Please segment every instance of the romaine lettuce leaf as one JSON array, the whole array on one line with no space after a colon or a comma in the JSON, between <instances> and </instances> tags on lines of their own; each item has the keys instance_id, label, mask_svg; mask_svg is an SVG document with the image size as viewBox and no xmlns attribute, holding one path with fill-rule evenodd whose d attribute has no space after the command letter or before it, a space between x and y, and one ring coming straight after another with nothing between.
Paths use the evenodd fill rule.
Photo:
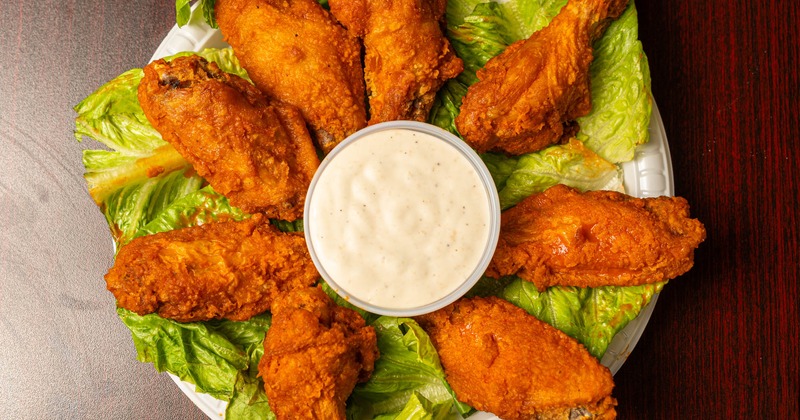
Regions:
<instances>
[{"instance_id":1,"label":"romaine lettuce leaf","mask_svg":"<svg viewBox=\"0 0 800 420\"><path fill-rule=\"evenodd\" d=\"M461 418L454 410L453 404L447 401L437 403L433 403L417 392L414 392L402 410L398 413L378 415L373 418L375 420L439 420Z\"/></svg>"},{"instance_id":2,"label":"romaine lettuce leaf","mask_svg":"<svg viewBox=\"0 0 800 420\"><path fill-rule=\"evenodd\" d=\"M258 373L258 364L264 353L263 343L267 331L271 325L271 316L264 314L247 320L247 325L235 322L221 322L218 329L234 343L245 350L249 359L248 369L242 370L237 374L231 398L228 403L225 417L229 419L275 420L276 417L269 405L263 382Z\"/></svg>"},{"instance_id":3,"label":"romaine lettuce leaf","mask_svg":"<svg viewBox=\"0 0 800 420\"><path fill-rule=\"evenodd\" d=\"M504 4L490 2L477 4L473 12L464 18L464 22L457 26L448 26L448 35L455 50L464 63L465 70L460 81L468 85L477 82L476 71L483 67L490 59L500 54L508 45L523 38L522 31L515 17L505 12Z\"/></svg>"},{"instance_id":4,"label":"romaine lettuce leaf","mask_svg":"<svg viewBox=\"0 0 800 420\"><path fill-rule=\"evenodd\" d=\"M170 205L162 210L159 215L141 228L135 235L136 237L213 222L228 220L242 220L248 216L239 209L231 206L226 198L213 190L209 185L200 190L187 194L176 200L172 201Z\"/></svg>"},{"instance_id":5,"label":"romaine lettuce leaf","mask_svg":"<svg viewBox=\"0 0 800 420\"><path fill-rule=\"evenodd\" d=\"M523 38L528 38L530 35L544 27L558 14L560 10L567 2L567 0L531 0L527 1L513 1L505 3L506 12L517 18L520 25Z\"/></svg>"},{"instance_id":6,"label":"romaine lettuce leaf","mask_svg":"<svg viewBox=\"0 0 800 420\"><path fill-rule=\"evenodd\" d=\"M666 282L639 286L625 287L610 286L595 288L561 287L552 287L539 292L533 284L513 276L508 276L498 279L483 277L464 297L487 296L498 296L511 302L584 344L592 355L600 359L617 333L627 326L664 286Z\"/></svg>"},{"instance_id":7,"label":"romaine lettuce leaf","mask_svg":"<svg viewBox=\"0 0 800 420\"><path fill-rule=\"evenodd\" d=\"M485 276L482 276L473 288L468 291L464 296L465 298L480 297L486 297L493 296L502 297L505 289L509 284L515 280L515 278L509 277L505 277L498 279Z\"/></svg>"},{"instance_id":8,"label":"romaine lettuce leaf","mask_svg":"<svg viewBox=\"0 0 800 420\"><path fill-rule=\"evenodd\" d=\"M405 410L414 411L420 408L414 408L416 403L410 402L415 394L424 397L436 413L453 410L463 414L469 412L471 408L455 399L452 389L448 385L436 351L427 335L416 322L409 318L398 318L383 316L374 321L371 325L376 329L380 358L376 361L374 373L368 382L356 386L350 398L352 404L348 404L348 418L354 419L371 418L378 416L382 418L404 418L399 415Z\"/></svg>"},{"instance_id":9,"label":"romaine lettuce leaf","mask_svg":"<svg viewBox=\"0 0 800 420\"><path fill-rule=\"evenodd\" d=\"M516 157L509 157L499 154L485 153L482 157L492 175L498 190L501 208L505 209L514 205L531 194L542 191L557 184L564 184L583 191L603 189L610 190L622 190L622 172L617 166L601 158L579 141L573 139L569 143L550 147L541 151Z\"/></svg>"},{"instance_id":10,"label":"romaine lettuce leaf","mask_svg":"<svg viewBox=\"0 0 800 420\"><path fill-rule=\"evenodd\" d=\"M223 400L229 400L233 394L234 382L239 371L248 368L250 362L245 350L235 344L222 333L214 329L211 323L181 323L162 318L154 314L141 316L120 307L117 311L124 324L131 330L139 361L152 363L158 372L169 371L185 381L195 384L198 390Z\"/></svg>"},{"instance_id":11,"label":"romaine lettuce leaf","mask_svg":"<svg viewBox=\"0 0 800 420\"><path fill-rule=\"evenodd\" d=\"M119 152L138 157L149 155L151 151L166 144L161 138L160 134L150 125L141 109L137 96L138 85L143 75L142 69L132 69L122 74L98 89L74 107L77 114L75 136L80 141L85 136L92 138Z\"/></svg>"},{"instance_id":12,"label":"romaine lettuce leaf","mask_svg":"<svg viewBox=\"0 0 800 420\"><path fill-rule=\"evenodd\" d=\"M192 17L191 0L176 0L176 22L179 27L181 27L189 23ZM218 28L214 13L214 8L216 0L198 0L197 10L202 14L203 18L208 25L213 28Z\"/></svg>"},{"instance_id":13,"label":"romaine lettuce leaf","mask_svg":"<svg viewBox=\"0 0 800 420\"><path fill-rule=\"evenodd\" d=\"M511 1L497 2L503 16L513 22L513 28L507 29L518 33L517 39L527 38L534 32L547 25L568 0L515 0ZM447 18L448 26L459 26L469 19L470 15L476 15L475 10L480 4L485 4L488 0L450 0L447 5Z\"/></svg>"},{"instance_id":14,"label":"romaine lettuce leaf","mask_svg":"<svg viewBox=\"0 0 800 420\"><path fill-rule=\"evenodd\" d=\"M173 201L197 190L202 187L203 179L196 175L190 166L155 177L149 178L136 182L127 184L112 193L100 204L107 221L112 228L112 235L117 245L117 249L135 237L142 226L150 222L160 215Z\"/></svg>"},{"instance_id":15,"label":"romaine lettuce leaf","mask_svg":"<svg viewBox=\"0 0 800 420\"><path fill-rule=\"evenodd\" d=\"M237 375L234 391L234 395L228 403L225 414L225 419L248 420L276 420L276 416L272 411L269 406L268 398L264 390L264 384L263 380L255 375L242 371ZM259 357L253 360L260 360L260 355Z\"/></svg>"},{"instance_id":16,"label":"romaine lettuce leaf","mask_svg":"<svg viewBox=\"0 0 800 420\"><path fill-rule=\"evenodd\" d=\"M123 322L131 330L139 361L152 363L159 372L167 371L196 386L197 391L228 402L227 412L230 418L263 419L274 419L274 415L269 408L261 379L257 377L257 365L263 353L263 340L271 322L271 317L267 314L258 315L246 321L238 322L225 320L204 322L182 323L162 318L154 314L142 316L121 308L117 311Z\"/></svg>"},{"instance_id":17,"label":"romaine lettuce leaf","mask_svg":"<svg viewBox=\"0 0 800 420\"><path fill-rule=\"evenodd\" d=\"M635 5L631 3L622 16L610 25L603 36L594 45L596 57L590 68L591 82L592 110L588 115L578 118L580 129L578 136L587 146L605 159L617 163L633 160L635 147L650 140L648 129L652 107L649 67L641 43L638 39L638 23Z\"/></svg>"},{"instance_id":18,"label":"romaine lettuce leaf","mask_svg":"<svg viewBox=\"0 0 800 420\"><path fill-rule=\"evenodd\" d=\"M457 129L455 122L455 118L458 114L463 98L467 91L467 85L459 80L460 78L465 77L466 69L457 78L449 81L440 89L435 98L428 118L429 123L440 127L460 137L460 134Z\"/></svg>"},{"instance_id":19,"label":"romaine lettuce leaf","mask_svg":"<svg viewBox=\"0 0 800 420\"><path fill-rule=\"evenodd\" d=\"M590 353L599 359L603 356L614 335L627 325L649 303L653 296L662 289L666 282L637 286L620 287L612 286L593 288L561 287L557 286L541 291L537 290L534 284L517 278L505 288L501 296L538 318L548 323L584 344Z\"/></svg>"},{"instance_id":20,"label":"romaine lettuce leaf","mask_svg":"<svg viewBox=\"0 0 800 420\"><path fill-rule=\"evenodd\" d=\"M191 17L191 7L190 0L176 0L176 6L175 4L176 12L176 22L179 27L182 27L188 23Z\"/></svg>"}]
</instances>

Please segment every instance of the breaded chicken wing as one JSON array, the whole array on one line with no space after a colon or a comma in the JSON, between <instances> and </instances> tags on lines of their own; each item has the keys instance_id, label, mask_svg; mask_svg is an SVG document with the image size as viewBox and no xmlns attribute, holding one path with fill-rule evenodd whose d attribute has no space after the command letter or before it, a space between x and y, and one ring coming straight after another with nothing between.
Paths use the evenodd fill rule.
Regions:
<instances>
[{"instance_id":1,"label":"breaded chicken wing","mask_svg":"<svg viewBox=\"0 0 800 420\"><path fill-rule=\"evenodd\" d=\"M554 285L593 287L609 285L628 286L669 280L688 271L693 265L694 251L705 238L705 229L699 220L689 218L689 207L685 199L678 197L638 198L611 191L595 191L582 193L563 185L557 185L541 193L530 196L514 207L502 213L500 237L496 251L487 272L490 277L516 275L535 284L539 290Z\"/></svg>"},{"instance_id":2,"label":"breaded chicken wing","mask_svg":"<svg viewBox=\"0 0 800 420\"><path fill-rule=\"evenodd\" d=\"M533 152L567 139L577 132L576 118L588 114L591 109L591 99L589 91L589 68L593 58L592 42L603 33L611 19L618 17L624 10L628 0L570 0L548 26L533 34L530 38L512 44L477 72L478 82L469 87L456 120L457 128L466 141L479 152L494 150L516 155Z\"/></svg>"},{"instance_id":3,"label":"breaded chicken wing","mask_svg":"<svg viewBox=\"0 0 800 420\"><path fill-rule=\"evenodd\" d=\"M177 58L170 62L158 60L145 67L138 93L139 100L146 116L151 123L216 191L226 196L232 204L248 212L263 212L267 215L291 221L301 217L307 188L319 164L319 160L301 115L294 107L268 99L254 86L240 77L221 71L218 66L196 55Z\"/></svg>"},{"instance_id":4,"label":"breaded chicken wing","mask_svg":"<svg viewBox=\"0 0 800 420\"><path fill-rule=\"evenodd\" d=\"M303 236L295 233L283 233L272 226L266 217L257 214L244 221L226 221L159 233L136 238L119 250L114 265L105 276L108 289L117 299L119 306L142 315L152 313L182 322L216 319L244 320L270 309L272 302L279 296L291 290L313 285L319 277L308 252Z\"/></svg>"},{"instance_id":5,"label":"breaded chicken wing","mask_svg":"<svg viewBox=\"0 0 800 420\"><path fill-rule=\"evenodd\" d=\"M314 0L217 0L215 7L217 21L221 31L250 77L262 91L300 109L318 144L326 153L345 138L366 125L366 110L363 74L360 55L361 47L357 39L351 36Z\"/></svg>"},{"instance_id":6,"label":"breaded chicken wing","mask_svg":"<svg viewBox=\"0 0 800 420\"><path fill-rule=\"evenodd\" d=\"M446 81L457 76L463 69L463 62L455 54L448 40L443 36L444 18L447 0L330 0L331 13L354 35L363 38L365 49L365 77L369 95L370 115L369 124L398 120L409 120L426 121L436 93Z\"/></svg>"},{"instance_id":7,"label":"breaded chicken wing","mask_svg":"<svg viewBox=\"0 0 800 420\"><path fill-rule=\"evenodd\" d=\"M610 396L613 386L612 374L579 343L562 332L530 315L507 301L496 297L462 299L436 312L418 317L417 321L429 335L438 353L448 381L458 399L480 410L491 412L506 420L553 419L573 420L582 419L613 419L616 415L614 408L616 401Z\"/></svg>"},{"instance_id":8,"label":"breaded chicken wing","mask_svg":"<svg viewBox=\"0 0 800 420\"><path fill-rule=\"evenodd\" d=\"M374 328L365 325L363 318L353 310L336 305L319 287L297 289L275 302L272 309L273 318L264 343L264 354L259 364L259 374L263 377L270 407L279 419L345 419L345 403L357 382L366 382L371 375L379 353Z\"/></svg>"}]
</instances>

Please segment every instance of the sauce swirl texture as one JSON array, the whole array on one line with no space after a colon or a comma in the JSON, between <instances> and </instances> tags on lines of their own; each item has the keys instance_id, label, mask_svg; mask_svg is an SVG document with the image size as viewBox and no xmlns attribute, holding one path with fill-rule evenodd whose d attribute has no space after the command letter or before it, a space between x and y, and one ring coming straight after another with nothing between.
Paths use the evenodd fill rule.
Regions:
<instances>
[{"instance_id":1,"label":"sauce swirl texture","mask_svg":"<svg viewBox=\"0 0 800 420\"><path fill-rule=\"evenodd\" d=\"M333 288L359 306L359 302L390 310L416 308L441 300L457 289L479 269L483 258L492 242L492 189L486 186L475 166L466 155L452 144L425 132L408 129L385 129L374 131L343 145L332 153L320 169L306 209L306 235L320 271Z\"/></svg>"}]
</instances>

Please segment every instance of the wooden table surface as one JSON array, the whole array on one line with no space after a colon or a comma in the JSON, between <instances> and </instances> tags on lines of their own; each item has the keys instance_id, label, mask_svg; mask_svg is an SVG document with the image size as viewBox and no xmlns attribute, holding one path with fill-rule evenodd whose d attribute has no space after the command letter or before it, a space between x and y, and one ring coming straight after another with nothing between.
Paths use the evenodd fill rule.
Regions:
<instances>
[{"instance_id":1,"label":"wooden table surface","mask_svg":"<svg viewBox=\"0 0 800 420\"><path fill-rule=\"evenodd\" d=\"M705 223L709 235L696 254L695 268L665 288L640 342L615 378L620 418L797 418L800 414L798 311L800 150L799 7L797 1L639 1L640 35L650 62L653 88L669 139L677 193L690 201L693 215ZM112 250L104 221L86 193L79 151L90 146L73 141L73 105L105 82L129 68L143 66L175 22L172 0L119 1L115 0L18 0L0 3L0 180L0 408L3 418L200 418L204 417L165 375L157 375L151 366L137 362L129 334L117 318L101 277L111 263Z\"/></svg>"}]
</instances>

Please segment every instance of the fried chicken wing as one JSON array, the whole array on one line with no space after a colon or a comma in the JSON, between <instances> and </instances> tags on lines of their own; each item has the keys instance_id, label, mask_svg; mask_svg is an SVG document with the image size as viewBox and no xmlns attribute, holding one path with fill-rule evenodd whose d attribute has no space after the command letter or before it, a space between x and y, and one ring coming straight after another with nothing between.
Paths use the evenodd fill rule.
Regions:
<instances>
[{"instance_id":1,"label":"fried chicken wing","mask_svg":"<svg viewBox=\"0 0 800 420\"><path fill-rule=\"evenodd\" d=\"M338 306L318 287L295 290L276 302L272 307L273 318L264 343L264 354L259 364L259 374L263 377L270 407L279 419L345 419L345 403L357 382L366 382L371 375L379 353L374 329L366 324L359 314L350 309Z\"/></svg>"},{"instance_id":2,"label":"fried chicken wing","mask_svg":"<svg viewBox=\"0 0 800 420\"><path fill-rule=\"evenodd\" d=\"M463 69L463 62L455 54L448 40L443 36L444 18L447 0L330 0L331 13L354 35L363 38L365 49L365 77L369 95L370 115L369 124L398 120L409 120L426 121L436 93L446 81L457 76Z\"/></svg>"},{"instance_id":3,"label":"fried chicken wing","mask_svg":"<svg viewBox=\"0 0 800 420\"><path fill-rule=\"evenodd\" d=\"M263 212L269 216L292 221L301 217L306 191L319 164L319 160L300 113L291 106L267 99L256 87L240 77L221 71L218 66L196 55L177 58L170 62L158 60L145 67L138 93L139 100L147 118L169 143L220 193L226 196L232 204L248 212Z\"/></svg>"},{"instance_id":4,"label":"fried chicken wing","mask_svg":"<svg viewBox=\"0 0 800 420\"><path fill-rule=\"evenodd\" d=\"M616 415L614 408L616 401L610 396L613 386L612 374L579 343L562 332L530 315L507 301L496 297L462 299L436 312L418 317L417 321L429 335L438 353L447 378L458 399L480 410L491 412L506 420L553 419L573 420L578 419L613 419Z\"/></svg>"},{"instance_id":5,"label":"fried chicken wing","mask_svg":"<svg viewBox=\"0 0 800 420\"><path fill-rule=\"evenodd\" d=\"M530 196L516 206L502 213L500 239L494 256L486 275L497 277L514 274L533 283L540 289L555 285L594 287L609 285L626 286L666 281L684 273L692 267L694 251L705 238L705 229L698 220L689 218L689 207L685 199L678 197L637 198L613 191L595 191L582 193L563 185L557 185L541 193Z\"/></svg>"},{"instance_id":6,"label":"fried chicken wing","mask_svg":"<svg viewBox=\"0 0 800 420\"><path fill-rule=\"evenodd\" d=\"M601 35L611 19L616 18L623 12L628 0L570 0L548 26L535 33L529 38L510 45L504 52L493 58L477 74L478 82L469 87L456 121L459 132L471 146L480 152L494 150L516 155L533 152L567 139L577 132L576 118L588 114L591 109L591 100L589 90L589 67L593 59L592 41Z\"/></svg>"},{"instance_id":7,"label":"fried chicken wing","mask_svg":"<svg viewBox=\"0 0 800 420\"><path fill-rule=\"evenodd\" d=\"M302 235L279 232L263 215L257 214L246 220L213 223L140 237L121 247L112 267L105 277L108 289L117 299L119 306L142 315L153 313L182 322L216 319L244 320L270 309L272 302L279 296L291 290L311 286L318 280L318 274L311 260Z\"/></svg>"},{"instance_id":8,"label":"fried chicken wing","mask_svg":"<svg viewBox=\"0 0 800 420\"><path fill-rule=\"evenodd\" d=\"M262 91L300 109L318 144L326 153L345 138L366 125L366 111L364 85L360 54L361 46L357 39L351 36L314 0L217 0L215 8L217 21L226 41L233 47L235 54L254 82Z\"/></svg>"}]
</instances>

